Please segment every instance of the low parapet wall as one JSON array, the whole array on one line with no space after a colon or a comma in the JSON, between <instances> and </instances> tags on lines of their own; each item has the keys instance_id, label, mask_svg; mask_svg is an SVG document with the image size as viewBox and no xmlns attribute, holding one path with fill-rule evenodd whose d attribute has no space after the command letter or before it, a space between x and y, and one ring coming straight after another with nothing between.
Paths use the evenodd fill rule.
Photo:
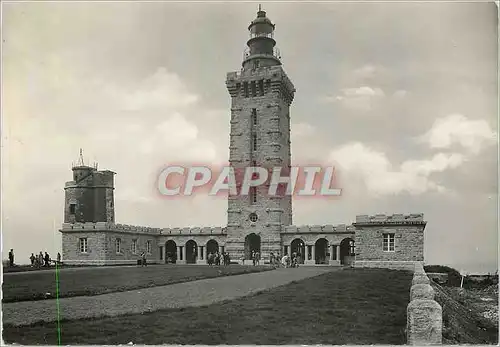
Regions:
<instances>
[{"instance_id":1,"label":"low parapet wall","mask_svg":"<svg viewBox=\"0 0 500 347\"><path fill-rule=\"evenodd\" d=\"M396 214L388 215L384 214L368 215L357 215L354 225L377 224L425 224L424 217L423 213L416 213L414 214Z\"/></svg>"},{"instance_id":2,"label":"low parapet wall","mask_svg":"<svg viewBox=\"0 0 500 347\"><path fill-rule=\"evenodd\" d=\"M225 235L227 232L227 228L223 227L186 227L184 228L166 228L162 229L161 234L164 235Z\"/></svg>"},{"instance_id":3,"label":"low parapet wall","mask_svg":"<svg viewBox=\"0 0 500 347\"><path fill-rule=\"evenodd\" d=\"M84 223L63 223L62 227L61 232L82 231L107 231L126 232L130 233L151 234L155 234L159 235L162 229L158 228L147 227L141 226L122 224L118 224L103 222L88 222Z\"/></svg>"},{"instance_id":4,"label":"low parapet wall","mask_svg":"<svg viewBox=\"0 0 500 347\"><path fill-rule=\"evenodd\" d=\"M434 299L435 295L433 289L430 285L430 281L425 272L422 264L419 262L415 264L410 295L410 302L407 308L407 345L438 345L442 344L442 308Z\"/></svg>"},{"instance_id":5,"label":"low parapet wall","mask_svg":"<svg viewBox=\"0 0 500 347\"><path fill-rule=\"evenodd\" d=\"M284 229L284 233L291 233L295 234L296 233L300 234L301 233L305 234L306 233L323 233L321 234L330 233L354 233L356 229L351 225L340 224L338 225L306 225L298 226L294 225L290 226L286 226Z\"/></svg>"}]
</instances>

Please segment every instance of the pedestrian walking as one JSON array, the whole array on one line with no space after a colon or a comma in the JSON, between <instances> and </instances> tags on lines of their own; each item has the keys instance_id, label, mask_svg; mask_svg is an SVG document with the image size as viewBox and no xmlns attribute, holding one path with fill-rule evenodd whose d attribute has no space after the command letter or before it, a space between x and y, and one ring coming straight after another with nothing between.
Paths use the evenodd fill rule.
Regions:
<instances>
[{"instance_id":1,"label":"pedestrian walking","mask_svg":"<svg viewBox=\"0 0 500 347\"><path fill-rule=\"evenodd\" d=\"M141 266L145 267L146 265L147 267L146 253L144 252L142 252L141 257L142 259Z\"/></svg>"},{"instance_id":2,"label":"pedestrian walking","mask_svg":"<svg viewBox=\"0 0 500 347\"><path fill-rule=\"evenodd\" d=\"M31 264L32 268L35 264L35 259L36 259L33 252L30 257Z\"/></svg>"},{"instance_id":3,"label":"pedestrian walking","mask_svg":"<svg viewBox=\"0 0 500 347\"><path fill-rule=\"evenodd\" d=\"M61 255L58 251L57 256L57 264L59 265L61 262Z\"/></svg>"}]
</instances>

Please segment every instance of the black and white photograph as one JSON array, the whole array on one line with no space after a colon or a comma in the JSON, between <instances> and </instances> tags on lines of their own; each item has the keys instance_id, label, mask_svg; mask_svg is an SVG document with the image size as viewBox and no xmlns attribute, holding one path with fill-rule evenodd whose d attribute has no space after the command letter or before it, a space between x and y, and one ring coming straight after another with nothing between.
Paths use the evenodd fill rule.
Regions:
<instances>
[{"instance_id":1,"label":"black and white photograph","mask_svg":"<svg viewBox=\"0 0 500 347\"><path fill-rule=\"evenodd\" d=\"M498 299L499 167L499 12L498 1L158 1L66 1L2 1L1 6L1 143L2 345L499 345Z\"/></svg>"}]
</instances>

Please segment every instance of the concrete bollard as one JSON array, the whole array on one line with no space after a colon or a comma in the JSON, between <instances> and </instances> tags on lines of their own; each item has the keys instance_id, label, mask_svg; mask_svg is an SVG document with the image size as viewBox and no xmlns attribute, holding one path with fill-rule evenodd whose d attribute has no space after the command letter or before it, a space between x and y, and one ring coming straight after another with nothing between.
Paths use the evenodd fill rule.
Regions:
<instances>
[{"instance_id":1,"label":"concrete bollard","mask_svg":"<svg viewBox=\"0 0 500 347\"><path fill-rule=\"evenodd\" d=\"M426 274L415 274L413 277L412 282L412 286L418 284L430 284L430 281Z\"/></svg>"},{"instance_id":2,"label":"concrete bollard","mask_svg":"<svg viewBox=\"0 0 500 347\"><path fill-rule=\"evenodd\" d=\"M407 308L407 345L438 345L442 344L442 308L435 300L423 300L417 299L412 301L411 301Z\"/></svg>"},{"instance_id":3,"label":"concrete bollard","mask_svg":"<svg viewBox=\"0 0 500 347\"><path fill-rule=\"evenodd\" d=\"M428 284L416 284L411 287L410 296L410 301L417 300L415 299L426 300L433 300L434 298L434 289Z\"/></svg>"}]
</instances>

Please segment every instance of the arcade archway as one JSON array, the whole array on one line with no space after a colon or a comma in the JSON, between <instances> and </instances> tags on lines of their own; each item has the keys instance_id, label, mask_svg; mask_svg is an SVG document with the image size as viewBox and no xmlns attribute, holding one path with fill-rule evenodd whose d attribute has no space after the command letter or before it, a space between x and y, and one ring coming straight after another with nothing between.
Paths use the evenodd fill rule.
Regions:
<instances>
[{"instance_id":1,"label":"arcade archway","mask_svg":"<svg viewBox=\"0 0 500 347\"><path fill-rule=\"evenodd\" d=\"M197 243L193 240L188 240L185 245L186 249L186 264L194 264L196 263L197 251Z\"/></svg>"},{"instance_id":2,"label":"arcade archway","mask_svg":"<svg viewBox=\"0 0 500 347\"><path fill-rule=\"evenodd\" d=\"M341 265L349 265L354 261L355 251L355 247L354 240L350 238L346 238L341 241L340 246L340 261Z\"/></svg>"},{"instance_id":3,"label":"arcade archway","mask_svg":"<svg viewBox=\"0 0 500 347\"><path fill-rule=\"evenodd\" d=\"M255 234L256 233L248 234L245 238L245 259L250 260L248 259L252 259L251 256L253 252L259 252L260 254L261 244L261 240L260 236Z\"/></svg>"},{"instance_id":4,"label":"arcade archway","mask_svg":"<svg viewBox=\"0 0 500 347\"><path fill-rule=\"evenodd\" d=\"M210 253L214 254L218 252L219 251L219 247L218 242L212 239L208 241L206 245L206 251L207 257Z\"/></svg>"},{"instance_id":5,"label":"arcade archway","mask_svg":"<svg viewBox=\"0 0 500 347\"><path fill-rule=\"evenodd\" d=\"M305 254L305 242L301 239L294 239L291 243L291 254L297 253L299 264L304 264Z\"/></svg>"},{"instance_id":6,"label":"arcade archway","mask_svg":"<svg viewBox=\"0 0 500 347\"><path fill-rule=\"evenodd\" d=\"M328 242L325 238L321 238L316 241L314 248L315 246L315 264L328 264Z\"/></svg>"},{"instance_id":7,"label":"arcade archway","mask_svg":"<svg viewBox=\"0 0 500 347\"><path fill-rule=\"evenodd\" d=\"M177 246L174 240L168 240L165 244L165 263L176 263L177 255Z\"/></svg>"}]
</instances>

